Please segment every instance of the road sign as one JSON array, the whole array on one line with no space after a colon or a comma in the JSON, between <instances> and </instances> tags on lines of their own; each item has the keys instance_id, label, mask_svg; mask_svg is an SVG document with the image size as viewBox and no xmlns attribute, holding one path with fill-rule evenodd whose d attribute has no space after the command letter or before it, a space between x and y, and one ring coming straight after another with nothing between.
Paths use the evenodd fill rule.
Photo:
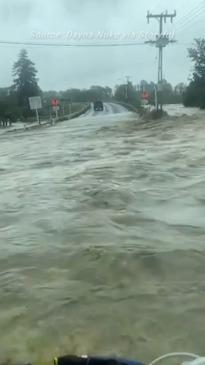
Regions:
<instances>
[{"instance_id":1,"label":"road sign","mask_svg":"<svg viewBox=\"0 0 205 365\"><path fill-rule=\"evenodd\" d=\"M33 110L37 110L42 108L42 106L41 97L39 96L35 96L33 97L29 97L29 101L30 109Z\"/></svg>"},{"instance_id":2,"label":"road sign","mask_svg":"<svg viewBox=\"0 0 205 365\"><path fill-rule=\"evenodd\" d=\"M59 104L58 106L53 106L52 108L54 112L55 110L55 112L60 110Z\"/></svg>"},{"instance_id":3,"label":"road sign","mask_svg":"<svg viewBox=\"0 0 205 365\"><path fill-rule=\"evenodd\" d=\"M38 115L38 109L41 109L42 107L41 97L39 96L35 96L33 97L29 97L29 101L30 107L31 110L35 110L36 111L36 115L37 121L40 125L39 113Z\"/></svg>"},{"instance_id":4,"label":"road sign","mask_svg":"<svg viewBox=\"0 0 205 365\"><path fill-rule=\"evenodd\" d=\"M51 101L51 105L54 107L59 106L59 100L57 99L52 99Z\"/></svg>"},{"instance_id":5,"label":"road sign","mask_svg":"<svg viewBox=\"0 0 205 365\"><path fill-rule=\"evenodd\" d=\"M144 100L148 100L149 98L149 96L148 92L144 91L141 95L141 99Z\"/></svg>"}]
</instances>

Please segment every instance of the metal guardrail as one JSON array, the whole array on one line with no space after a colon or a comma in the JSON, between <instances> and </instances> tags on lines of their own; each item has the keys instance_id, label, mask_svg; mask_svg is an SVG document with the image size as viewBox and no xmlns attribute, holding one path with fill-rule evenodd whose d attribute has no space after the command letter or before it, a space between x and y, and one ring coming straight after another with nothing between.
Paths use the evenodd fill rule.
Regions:
<instances>
[{"instance_id":1,"label":"metal guardrail","mask_svg":"<svg viewBox=\"0 0 205 365\"><path fill-rule=\"evenodd\" d=\"M70 114L68 114L64 116L57 119L56 123L62 122L65 121L76 118L77 117L87 112L91 107L91 105L89 104L85 106L85 107L78 111Z\"/></svg>"},{"instance_id":2,"label":"metal guardrail","mask_svg":"<svg viewBox=\"0 0 205 365\"><path fill-rule=\"evenodd\" d=\"M123 102L114 101L115 103L120 105L127 109L127 110L132 112L137 113L139 112L137 108L138 107L136 107L131 104Z\"/></svg>"}]
</instances>

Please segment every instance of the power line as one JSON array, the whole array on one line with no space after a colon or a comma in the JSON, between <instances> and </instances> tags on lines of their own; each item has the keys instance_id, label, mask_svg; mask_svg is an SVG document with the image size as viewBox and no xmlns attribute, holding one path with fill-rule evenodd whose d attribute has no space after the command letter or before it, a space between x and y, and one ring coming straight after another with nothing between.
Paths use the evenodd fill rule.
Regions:
<instances>
[{"instance_id":1,"label":"power line","mask_svg":"<svg viewBox=\"0 0 205 365\"><path fill-rule=\"evenodd\" d=\"M180 7L178 3L176 8L176 6L175 6L178 15L181 14L182 9L184 12L184 9L186 9L188 1L189 0L186 0L182 1L184 2L180 1ZM177 16L176 23L176 24L179 23L179 22L183 16L179 15L181 16Z\"/></svg>"},{"instance_id":2,"label":"power line","mask_svg":"<svg viewBox=\"0 0 205 365\"><path fill-rule=\"evenodd\" d=\"M178 30L184 27L188 24L193 20L197 20L197 16L202 14L200 13L204 10L205 2L203 1L187 13L185 16L181 17L180 21L178 22L176 22L176 29ZM191 20L190 18L191 16Z\"/></svg>"},{"instance_id":3,"label":"power line","mask_svg":"<svg viewBox=\"0 0 205 365\"><path fill-rule=\"evenodd\" d=\"M194 14L194 17L196 18L188 19L187 20L187 21L179 26L175 28L176 33L177 32L181 32L181 31L186 29L192 24L196 24L194 23L199 22L204 15L204 11L201 11L196 14Z\"/></svg>"},{"instance_id":4,"label":"power line","mask_svg":"<svg viewBox=\"0 0 205 365\"><path fill-rule=\"evenodd\" d=\"M0 44L3 45L13 45L30 46L57 47L104 47L112 47L137 46L144 45L144 43L142 42L138 42L118 43L87 43L81 44L75 43L58 43L32 42L20 41L16 41L0 40Z\"/></svg>"},{"instance_id":5,"label":"power line","mask_svg":"<svg viewBox=\"0 0 205 365\"><path fill-rule=\"evenodd\" d=\"M146 46L148 43L152 45L155 45L155 43L151 41L151 43L147 42L138 42L118 43L111 43L85 44L77 44L57 43L43 43L19 41L14 41L0 40L0 46L13 46L17 45L26 46L47 47L51 48L52 47L79 47L84 48L89 47L87 48L97 47L95 48L102 47L119 47ZM190 43L178 42L173 45L182 46L190 46L191 42L190 40Z\"/></svg>"},{"instance_id":6,"label":"power line","mask_svg":"<svg viewBox=\"0 0 205 365\"><path fill-rule=\"evenodd\" d=\"M202 6L205 4L204 0L201 1L201 2L196 5L192 8L188 10L188 12L181 16L176 20L176 24L178 24L190 17L192 17L192 16L194 12L199 10L201 7Z\"/></svg>"},{"instance_id":7,"label":"power line","mask_svg":"<svg viewBox=\"0 0 205 365\"><path fill-rule=\"evenodd\" d=\"M199 3L199 4L195 6L184 15L177 19L176 22L176 27L173 28L173 32L178 33L178 34L185 30L185 29L199 21L204 15L205 6L205 2L204 0ZM183 6L180 7L183 8Z\"/></svg>"},{"instance_id":8,"label":"power line","mask_svg":"<svg viewBox=\"0 0 205 365\"><path fill-rule=\"evenodd\" d=\"M190 26L196 24L196 22L198 22L203 16L204 18L205 9L204 7L204 9L200 11L196 14L192 14L194 15L194 18L187 20L187 22L186 22L177 28L176 27L176 32L180 33L186 29ZM198 18L197 16L198 14Z\"/></svg>"}]
</instances>

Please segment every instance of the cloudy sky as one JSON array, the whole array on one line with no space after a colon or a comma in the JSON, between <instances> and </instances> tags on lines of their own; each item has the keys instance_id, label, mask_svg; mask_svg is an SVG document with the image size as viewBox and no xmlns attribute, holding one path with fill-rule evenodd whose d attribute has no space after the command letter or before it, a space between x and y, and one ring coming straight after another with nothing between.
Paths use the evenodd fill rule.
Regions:
<instances>
[{"instance_id":1,"label":"cloudy sky","mask_svg":"<svg viewBox=\"0 0 205 365\"><path fill-rule=\"evenodd\" d=\"M142 43L149 38L153 38L159 27L157 20L153 19L147 25L146 16L148 10L155 13L167 10L172 13L176 8L177 16L172 24L168 21L164 26L164 30L172 35L174 31L178 43L167 47L164 54L164 78L175 84L182 81L186 82L191 72L191 64L187 56L187 49L192 43L194 38L204 36L205 0L155 0L54 0L0 0L0 16L1 32L0 41L56 43L56 47L36 46L26 46L30 57L37 67L40 87L45 90L53 89L61 90L73 87L86 88L92 85L113 86L122 82L128 75L135 85L142 79L157 81L157 50L154 46L144 45L113 47L63 47L58 45L65 43L74 44L131 43L129 42ZM9 86L12 82L12 67L18 56L22 45L14 45L0 44L1 53L0 62L1 70L0 87Z\"/></svg>"}]
</instances>

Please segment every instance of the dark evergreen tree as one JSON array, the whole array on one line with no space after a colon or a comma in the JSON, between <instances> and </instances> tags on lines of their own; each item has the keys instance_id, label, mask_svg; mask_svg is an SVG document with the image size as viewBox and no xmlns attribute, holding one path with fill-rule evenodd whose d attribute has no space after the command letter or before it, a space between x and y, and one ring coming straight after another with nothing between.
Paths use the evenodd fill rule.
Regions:
<instances>
[{"instance_id":1,"label":"dark evergreen tree","mask_svg":"<svg viewBox=\"0 0 205 365\"><path fill-rule=\"evenodd\" d=\"M19 106L24 107L22 108L28 109L29 104L28 103L28 98L34 96L36 96L40 94L40 89L38 85L38 80L36 76L37 75L37 71L34 64L28 57L27 51L25 49L21 49L19 56L19 59L15 63L13 67L14 86L14 90L16 91Z\"/></svg>"}]
</instances>

